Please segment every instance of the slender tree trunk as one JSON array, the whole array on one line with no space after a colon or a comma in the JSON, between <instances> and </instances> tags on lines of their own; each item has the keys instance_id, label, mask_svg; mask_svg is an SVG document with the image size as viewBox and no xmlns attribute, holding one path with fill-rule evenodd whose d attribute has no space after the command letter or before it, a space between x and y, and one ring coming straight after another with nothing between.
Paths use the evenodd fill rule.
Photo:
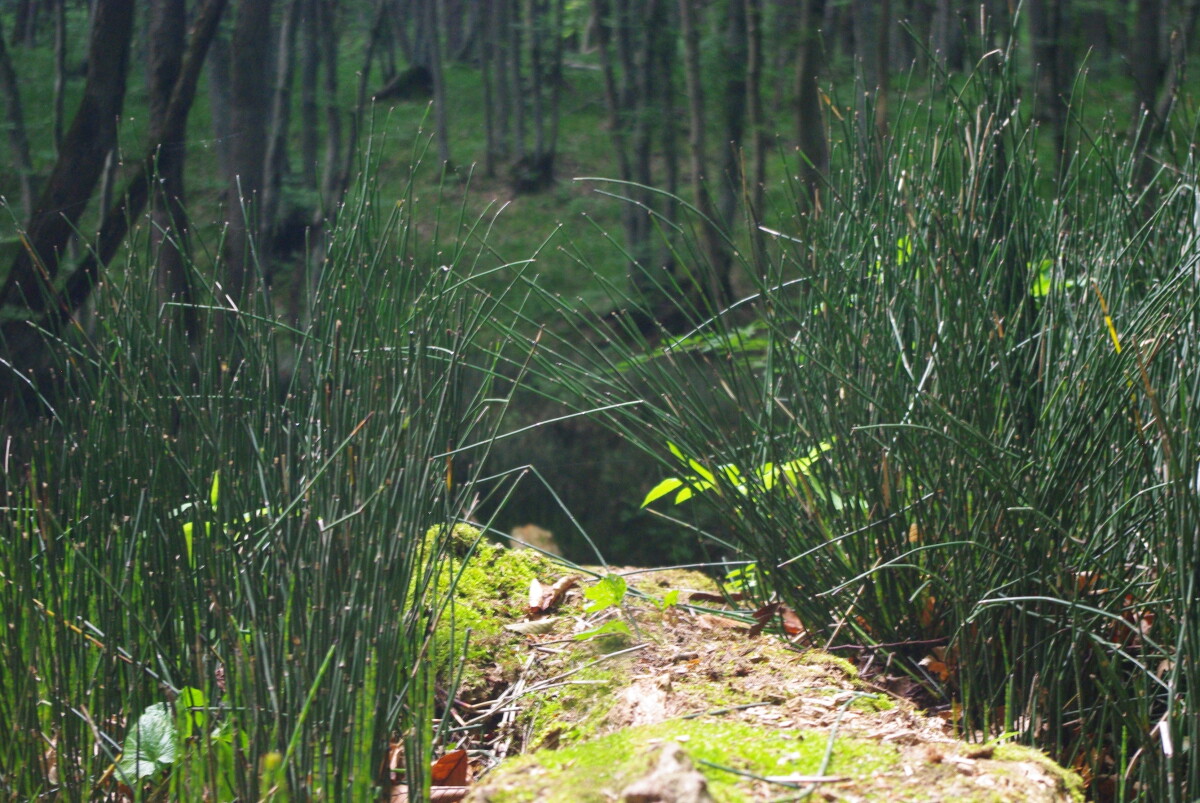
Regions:
<instances>
[{"instance_id":1,"label":"slender tree trunk","mask_svg":"<svg viewBox=\"0 0 1200 803\"><path fill-rule=\"evenodd\" d=\"M188 252L189 224L184 201L184 180L185 142L182 138L176 141L165 141L159 151L156 166L158 180L151 203L151 239L155 263L155 283L161 320L166 321L178 318L188 334L196 335L196 315L189 305L192 297L185 256ZM149 114L151 129L160 130L170 107L171 97L179 77L186 40L187 11L186 0L154 0L149 4L148 73ZM166 303L172 301L183 302L181 316L170 315Z\"/></svg>"},{"instance_id":2,"label":"slender tree trunk","mask_svg":"<svg viewBox=\"0 0 1200 803\"><path fill-rule=\"evenodd\" d=\"M480 58L485 134L484 175L490 178L496 175L499 148L497 132L496 93L494 82L496 71L495 33L497 0L481 0L482 6L481 10L483 31L480 46Z\"/></svg>"},{"instance_id":3,"label":"slender tree trunk","mask_svg":"<svg viewBox=\"0 0 1200 803\"><path fill-rule=\"evenodd\" d=\"M818 25L824 16L825 0L803 0L800 28L801 44L797 59L796 90L796 109L797 143L800 159L800 175L813 211L819 213L821 209L821 192L829 170L829 149L820 102L818 83L822 60L821 55L822 44Z\"/></svg>"},{"instance_id":4,"label":"slender tree trunk","mask_svg":"<svg viewBox=\"0 0 1200 803\"><path fill-rule=\"evenodd\" d=\"M235 10L231 44L230 85L230 129L237 134L231 140L227 198L228 229L225 248L226 274L225 291L234 302L240 304L246 291L252 286L255 267L252 249L261 229L261 195L264 182L272 80L271 15L274 0L238 0Z\"/></svg>"},{"instance_id":5,"label":"slender tree trunk","mask_svg":"<svg viewBox=\"0 0 1200 803\"><path fill-rule=\"evenodd\" d=\"M767 141L762 100L762 73L764 60L763 49L762 22L763 9L761 0L745 0L747 55L746 89L747 103L747 121L751 136L752 158L748 179L749 191L746 197L756 269L761 275L765 267L764 256L765 244L763 232L758 229L763 212L766 177L766 155Z\"/></svg>"},{"instance_id":6,"label":"slender tree trunk","mask_svg":"<svg viewBox=\"0 0 1200 803\"><path fill-rule=\"evenodd\" d=\"M1036 73L1035 114L1050 127L1055 145L1056 162L1061 166L1066 158L1066 135L1067 89L1064 72L1064 50L1066 45L1063 41L1066 0L1029 0L1029 22Z\"/></svg>"},{"instance_id":7,"label":"slender tree trunk","mask_svg":"<svg viewBox=\"0 0 1200 803\"><path fill-rule=\"evenodd\" d=\"M446 92L443 64L443 48L440 19L440 0L425 0L430 40L430 70L433 81L433 95L436 135L440 162L445 170L452 169L449 141L448 102Z\"/></svg>"},{"instance_id":8,"label":"slender tree trunk","mask_svg":"<svg viewBox=\"0 0 1200 803\"><path fill-rule=\"evenodd\" d=\"M302 45L300 53L300 152L302 165L301 169L305 185L315 191L319 189L318 165L319 159L319 107L317 96L321 55L319 40L320 15L318 7L319 0L303 0L302 31Z\"/></svg>"},{"instance_id":9,"label":"slender tree trunk","mask_svg":"<svg viewBox=\"0 0 1200 803\"><path fill-rule=\"evenodd\" d=\"M894 24L891 12L891 0L879 0L879 17L876 28L876 50L875 54L877 82L875 113L875 127L880 150L884 148L889 135L889 105L891 61L890 50L892 31Z\"/></svg>"},{"instance_id":10,"label":"slender tree trunk","mask_svg":"<svg viewBox=\"0 0 1200 803\"><path fill-rule=\"evenodd\" d=\"M64 100L67 66L67 47L66 0L53 0L53 7L55 27L54 46L54 66L53 135L56 155L61 145L63 136L65 115Z\"/></svg>"},{"instance_id":11,"label":"slender tree trunk","mask_svg":"<svg viewBox=\"0 0 1200 803\"><path fill-rule=\"evenodd\" d=\"M338 47L338 25L336 0L318 0L322 89L326 128L324 166L321 192L323 207L327 210L333 209L341 188L340 161L342 150L342 117L338 99L338 74L337 69Z\"/></svg>"},{"instance_id":12,"label":"slender tree trunk","mask_svg":"<svg viewBox=\"0 0 1200 803\"><path fill-rule=\"evenodd\" d=\"M709 185L712 177L707 174L708 162L706 135L706 114L700 56L700 30L694 0L679 0L680 25L683 42L685 86L689 109L689 148L691 155L691 178L696 209L704 219L699 225L706 261L703 292L710 304L719 304L729 297L727 261L727 250L721 238L721 226L720 213L713 202ZM729 118L724 119L728 135ZM726 159L725 166L727 170L731 160ZM731 143L727 150L737 147Z\"/></svg>"},{"instance_id":13,"label":"slender tree trunk","mask_svg":"<svg viewBox=\"0 0 1200 803\"><path fill-rule=\"evenodd\" d=\"M31 216L33 205L33 170L18 80L7 49L2 28L0 28L0 90L3 94L6 108L6 120L11 154L18 176L21 199L21 214L27 219Z\"/></svg>"},{"instance_id":14,"label":"slender tree trunk","mask_svg":"<svg viewBox=\"0 0 1200 803\"><path fill-rule=\"evenodd\" d=\"M103 171L106 158L116 143L117 123L123 106L134 12L134 0L96 0L89 49L88 74L80 104L64 139L62 153L36 202L24 232L26 247L19 252L0 292L0 305L14 303L36 313L43 312L51 302L53 291L48 285L58 276L60 254L72 237L76 225L94 191Z\"/></svg>"},{"instance_id":15,"label":"slender tree trunk","mask_svg":"<svg viewBox=\"0 0 1200 803\"><path fill-rule=\"evenodd\" d=\"M290 0L285 9L279 33L275 69L275 83L272 94L271 111L265 156L265 172L262 196L262 231L267 234L264 243L273 243L283 215L283 188L289 171L288 158L288 137L290 129L292 97L296 59L296 45L303 0ZM276 254L271 252L268 256L269 263Z\"/></svg>"},{"instance_id":16,"label":"slender tree trunk","mask_svg":"<svg viewBox=\"0 0 1200 803\"><path fill-rule=\"evenodd\" d=\"M748 96L746 71L749 60L745 0L727 0L722 53L725 62L724 81L720 107L723 135L720 151L722 161L718 187L717 222L727 233L732 231L739 199L745 191L742 164ZM720 284L728 284L731 254L723 239L719 263L714 265Z\"/></svg>"}]
</instances>

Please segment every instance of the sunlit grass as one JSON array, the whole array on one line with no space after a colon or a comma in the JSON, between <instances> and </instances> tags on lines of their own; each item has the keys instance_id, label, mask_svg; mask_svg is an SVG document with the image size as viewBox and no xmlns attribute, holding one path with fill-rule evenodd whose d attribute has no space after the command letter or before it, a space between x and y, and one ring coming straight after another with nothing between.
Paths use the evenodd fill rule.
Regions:
<instances>
[{"instance_id":1,"label":"sunlit grass","mask_svg":"<svg viewBox=\"0 0 1200 803\"><path fill-rule=\"evenodd\" d=\"M1061 177L1039 157L1038 133L1005 100L1012 78L985 70L943 108L911 107L882 153L849 159L831 178L822 216L798 216L774 232L764 262L742 265L755 293L726 311L691 305L687 273L665 283L694 327L686 339L649 342L632 326L561 307L561 323L578 332L544 342L537 372L558 385L565 402L583 405L639 400L602 417L643 452L668 490L649 507L756 560L759 594L773 594L796 609L812 646L857 645L847 653L911 678L967 739L1014 732L1086 773L1098 798L1189 800L1200 786L1195 710L1199 643L1193 583L1199 531L1194 355L1200 314L1196 280L1195 179L1191 164L1160 173L1148 197L1136 185L1132 156L1104 132L1088 137ZM620 304L636 305L619 285L608 286ZM687 233L679 250L695 258Z\"/></svg>"}]
</instances>

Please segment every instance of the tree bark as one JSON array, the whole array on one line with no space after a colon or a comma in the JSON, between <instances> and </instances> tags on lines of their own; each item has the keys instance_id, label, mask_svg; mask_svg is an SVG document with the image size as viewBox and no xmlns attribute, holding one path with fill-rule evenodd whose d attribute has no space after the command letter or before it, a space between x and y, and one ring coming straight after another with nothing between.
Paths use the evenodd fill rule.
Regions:
<instances>
[{"instance_id":1,"label":"tree bark","mask_svg":"<svg viewBox=\"0 0 1200 803\"><path fill-rule=\"evenodd\" d=\"M10 148L20 187L21 203L21 213L27 220L31 214L33 206L33 171L28 138L17 76L9 55L4 39L4 32L0 27L0 91L4 96L6 107L6 118Z\"/></svg>"},{"instance_id":2,"label":"tree bark","mask_svg":"<svg viewBox=\"0 0 1200 803\"><path fill-rule=\"evenodd\" d=\"M300 52L300 148L301 170L305 185L315 190L319 190L318 164L319 160L319 122L320 112L317 97L320 61L318 0L303 0L302 29L302 46Z\"/></svg>"},{"instance_id":3,"label":"tree bark","mask_svg":"<svg viewBox=\"0 0 1200 803\"><path fill-rule=\"evenodd\" d=\"M59 272L60 254L72 237L75 227L100 179L108 152L115 146L118 120L123 106L135 3L131 0L96 0L89 50L88 74L80 104L64 140L62 152L37 201L23 234L25 246L19 253L0 292L0 305L17 304L36 314L46 311L54 295L53 284Z\"/></svg>"},{"instance_id":4,"label":"tree bark","mask_svg":"<svg viewBox=\"0 0 1200 803\"><path fill-rule=\"evenodd\" d=\"M29 311L42 313L35 316L36 323L52 334L58 333L88 298L99 278L100 269L112 259L126 235L131 221L141 213L150 197L156 163L163 144L183 139L186 132L186 120L194 99L201 69L227 0L208 0L199 11L169 103L156 128L152 129L148 148L113 208L107 211L94 248L88 249L83 260L67 280L55 304ZM45 341L41 334L25 321L9 321L0 326L0 345L12 369L24 373L37 373L43 368ZM93 34L93 41L98 47L118 49L122 32L127 38L131 30L131 14L128 29L123 27L124 19L107 21L104 35ZM0 399L13 399L24 386L5 374L0 381ZM20 304L20 300L7 293L0 295L0 302ZM71 144L76 126L74 122L65 142ZM104 19L97 8L97 21ZM64 150L63 160L71 152Z\"/></svg>"},{"instance_id":5,"label":"tree bark","mask_svg":"<svg viewBox=\"0 0 1200 803\"><path fill-rule=\"evenodd\" d=\"M1066 0L1029 0L1029 23L1036 74L1035 115L1050 126L1055 146L1056 160L1060 166L1066 158L1066 121L1069 89L1066 84L1066 44L1063 40Z\"/></svg>"},{"instance_id":6,"label":"tree bark","mask_svg":"<svg viewBox=\"0 0 1200 803\"><path fill-rule=\"evenodd\" d=\"M54 44L54 62L55 68L53 94L53 135L56 156L61 146L62 142L65 114L64 103L64 95L66 82L67 40L66 9L66 0L53 0L55 29Z\"/></svg>"},{"instance_id":7,"label":"tree bark","mask_svg":"<svg viewBox=\"0 0 1200 803\"><path fill-rule=\"evenodd\" d=\"M764 264L764 243L763 234L758 228L763 211L766 176L766 153L767 141L762 96L762 75L764 59L762 27L763 9L761 0L744 0L746 17L747 67L745 82L747 102L747 122L750 132L752 155L746 200L748 215L752 229L751 236L756 270L762 275Z\"/></svg>"},{"instance_id":8,"label":"tree bark","mask_svg":"<svg viewBox=\"0 0 1200 803\"><path fill-rule=\"evenodd\" d=\"M807 201L814 212L819 213L821 208L821 193L829 168L829 148L821 111L818 85L821 63L821 38L818 26L824 15L825 0L803 0L800 27L800 51L797 57L796 92L796 108L797 144L799 151L801 180L807 192Z\"/></svg>"},{"instance_id":9,"label":"tree bark","mask_svg":"<svg viewBox=\"0 0 1200 803\"><path fill-rule=\"evenodd\" d=\"M275 76L265 158L265 172L262 196L262 228L266 236L263 245L272 245L266 257L270 263L276 255L273 248L283 214L283 193L285 180L289 171L288 156L288 136L290 128L297 36L303 0L290 0L285 10L279 35L276 55Z\"/></svg>"},{"instance_id":10,"label":"tree bark","mask_svg":"<svg viewBox=\"0 0 1200 803\"><path fill-rule=\"evenodd\" d=\"M436 135L440 162L444 171L452 168L449 141L448 103L446 93L443 64L443 46L440 21L440 0L425 0L430 49L430 70L433 81L433 95Z\"/></svg>"},{"instance_id":11,"label":"tree bark","mask_svg":"<svg viewBox=\"0 0 1200 803\"><path fill-rule=\"evenodd\" d=\"M167 302L176 301L184 303L179 321L190 335L196 334L196 315L189 306L192 296L185 256L188 252L189 224L184 199L185 138L181 139L163 142L157 156L156 173L158 180L151 203L151 227L150 234L155 262L155 284L161 320L167 321L175 317L167 314ZM162 130L174 89L179 77L186 40L187 11L186 0L154 0L149 5L149 33L147 45L149 117L152 130Z\"/></svg>"},{"instance_id":12,"label":"tree bark","mask_svg":"<svg viewBox=\"0 0 1200 803\"><path fill-rule=\"evenodd\" d=\"M244 293L251 288L254 270L252 244L261 230L261 197L264 181L273 67L271 56L271 13L274 0L237 0L230 51L230 128L235 133L230 144L230 173L227 178L227 233L225 255L225 291L235 303L241 303Z\"/></svg>"}]
</instances>

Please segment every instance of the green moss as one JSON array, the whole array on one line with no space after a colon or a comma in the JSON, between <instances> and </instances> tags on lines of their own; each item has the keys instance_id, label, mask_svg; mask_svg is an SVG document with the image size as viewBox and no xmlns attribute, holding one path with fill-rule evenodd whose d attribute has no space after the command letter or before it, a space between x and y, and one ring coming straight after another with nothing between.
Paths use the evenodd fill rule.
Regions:
<instances>
[{"instance_id":1,"label":"green moss","mask_svg":"<svg viewBox=\"0 0 1200 803\"><path fill-rule=\"evenodd\" d=\"M852 700L849 707L852 709L863 712L879 712L891 710L895 708L895 703L884 694L865 694Z\"/></svg>"},{"instance_id":2,"label":"green moss","mask_svg":"<svg viewBox=\"0 0 1200 803\"><path fill-rule=\"evenodd\" d=\"M436 581L439 587L454 585L453 605L445 609L438 622L434 658L444 678L458 669L451 666L451 657L465 661L459 692L469 699L486 686L485 676L494 664L499 665L501 677L511 678L515 674L519 658L523 653L521 637L504 630L504 625L520 620L525 614L530 583L535 578L547 583L562 570L537 553L527 550L510 550L484 540L479 529L466 524L456 524L446 537L438 526L425 534L431 551L440 548L450 558L443 563Z\"/></svg>"},{"instance_id":3,"label":"green moss","mask_svg":"<svg viewBox=\"0 0 1200 803\"><path fill-rule=\"evenodd\" d=\"M551 742L560 747L570 746L592 737L611 711L615 698L612 692L620 679L610 668L596 665L571 676L573 682L532 695L527 714L528 730L532 735L528 747L533 749Z\"/></svg>"},{"instance_id":4,"label":"green moss","mask_svg":"<svg viewBox=\"0 0 1200 803\"><path fill-rule=\"evenodd\" d=\"M756 799L749 794L750 780L719 767L760 775L814 774L819 770L829 739L826 734L810 731L786 731L715 718L677 720L626 729L579 745L556 751L543 750L516 760L488 780L486 798L494 803L515 803L519 801L603 801L615 799L623 787L645 774L657 755L657 746L670 739L679 740L708 781L710 792L720 801L748 801ZM830 772L849 771L862 775L894 765L899 755L895 748L869 740L842 739L836 740Z\"/></svg>"},{"instance_id":5,"label":"green moss","mask_svg":"<svg viewBox=\"0 0 1200 803\"><path fill-rule=\"evenodd\" d=\"M803 664L834 669L845 675L848 679L856 680L860 677L857 669L848 661L842 658L819 650L810 650L801 654L799 661Z\"/></svg>"},{"instance_id":6,"label":"green moss","mask_svg":"<svg viewBox=\"0 0 1200 803\"><path fill-rule=\"evenodd\" d=\"M994 754L994 758L1001 761L1025 761L1035 763L1042 767L1045 771L1057 779L1062 787L1073 800L1081 803L1085 800L1083 779L1076 773L1063 767L1038 750L1027 746L1006 743L997 747Z\"/></svg>"}]
</instances>

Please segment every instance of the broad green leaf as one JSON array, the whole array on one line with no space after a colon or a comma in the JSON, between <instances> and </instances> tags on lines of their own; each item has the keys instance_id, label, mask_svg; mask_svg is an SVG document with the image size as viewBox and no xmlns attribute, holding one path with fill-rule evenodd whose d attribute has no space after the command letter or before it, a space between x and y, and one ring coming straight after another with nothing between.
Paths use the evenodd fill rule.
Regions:
<instances>
[{"instance_id":1,"label":"broad green leaf","mask_svg":"<svg viewBox=\"0 0 1200 803\"><path fill-rule=\"evenodd\" d=\"M192 687L186 687L181 690L176 702L177 720L178 731L184 740L192 737L196 731L203 728L207 720L207 700L203 691Z\"/></svg>"},{"instance_id":2,"label":"broad green leaf","mask_svg":"<svg viewBox=\"0 0 1200 803\"><path fill-rule=\"evenodd\" d=\"M649 491L640 506L644 508L652 502L669 494L685 484L680 478L669 478L662 481Z\"/></svg>"},{"instance_id":3,"label":"broad green leaf","mask_svg":"<svg viewBox=\"0 0 1200 803\"><path fill-rule=\"evenodd\" d=\"M584 590L584 597L594 601L583 610L588 613L600 611L620 604L625 595L627 588L626 582L623 577L611 574L602 578L594 585Z\"/></svg>"},{"instance_id":4,"label":"broad green leaf","mask_svg":"<svg viewBox=\"0 0 1200 803\"><path fill-rule=\"evenodd\" d=\"M127 786L137 787L143 778L152 777L176 761L176 740L177 734L170 707L167 703L158 703L147 707L127 735L120 760L117 765L116 772Z\"/></svg>"},{"instance_id":5,"label":"broad green leaf","mask_svg":"<svg viewBox=\"0 0 1200 803\"><path fill-rule=\"evenodd\" d=\"M702 464L693 459L688 459L688 465L700 477L708 483L707 487L711 487L715 480L714 474ZM698 490L703 490L703 488L698 488Z\"/></svg>"},{"instance_id":6,"label":"broad green leaf","mask_svg":"<svg viewBox=\"0 0 1200 803\"><path fill-rule=\"evenodd\" d=\"M210 502L212 509L216 510L218 508L219 494L219 471L214 472L210 493Z\"/></svg>"}]
</instances>

